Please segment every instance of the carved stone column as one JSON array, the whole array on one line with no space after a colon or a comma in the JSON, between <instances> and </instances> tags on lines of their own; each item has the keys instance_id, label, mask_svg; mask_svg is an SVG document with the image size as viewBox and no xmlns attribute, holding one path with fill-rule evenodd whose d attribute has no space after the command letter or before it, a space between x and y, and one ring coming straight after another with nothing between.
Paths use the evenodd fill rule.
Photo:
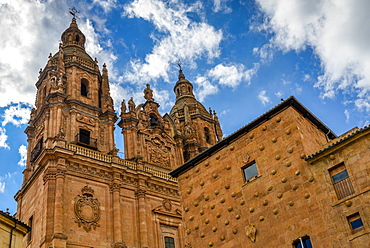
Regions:
<instances>
[{"instance_id":1,"label":"carved stone column","mask_svg":"<svg viewBox=\"0 0 370 248\"><path fill-rule=\"evenodd\" d=\"M141 247L148 247L148 235L146 219L146 204L145 190L139 189L135 193L138 200L139 214L139 221L140 233L140 237Z\"/></svg>"}]
</instances>

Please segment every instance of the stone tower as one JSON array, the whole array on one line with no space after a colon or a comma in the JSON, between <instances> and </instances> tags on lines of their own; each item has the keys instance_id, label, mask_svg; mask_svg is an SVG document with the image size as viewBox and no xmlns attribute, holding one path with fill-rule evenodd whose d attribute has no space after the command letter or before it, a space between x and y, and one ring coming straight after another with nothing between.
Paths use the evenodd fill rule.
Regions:
<instances>
[{"instance_id":1,"label":"stone tower","mask_svg":"<svg viewBox=\"0 0 370 248\"><path fill-rule=\"evenodd\" d=\"M132 98L128 102L128 111L126 105L125 100L123 100L121 110L121 119L118 125L122 128L122 134L124 135L125 157L131 160L141 159L148 162L157 164L160 168L175 169L186 161L213 145L222 139L222 131L216 113L211 111L208 112L202 104L197 101L193 93L193 86L185 77L180 67L179 78L174 88L176 96L176 102L170 113L161 116L158 110L159 104L153 100L153 91L148 83L144 91L145 103L139 104L137 107Z\"/></svg>"},{"instance_id":2,"label":"stone tower","mask_svg":"<svg viewBox=\"0 0 370 248\"><path fill-rule=\"evenodd\" d=\"M32 165L42 148L50 148L61 142L77 144L105 153L114 153L115 149L113 132L114 130L114 124L117 119L113 109L113 102L109 92L108 72L104 63L102 74L100 72L97 64L97 60L94 61L85 51L85 36L78 28L74 17L69 27L61 36L62 42L59 47L59 51L53 56L50 54L48 62L44 70L40 70L39 78L36 84L37 89L36 104L36 108L32 110L31 118L28 127L25 132L28 136L28 154L29 161L28 165ZM29 179L27 174L25 180ZM33 168L27 168L29 171Z\"/></svg>"},{"instance_id":3,"label":"stone tower","mask_svg":"<svg viewBox=\"0 0 370 248\"><path fill-rule=\"evenodd\" d=\"M222 139L223 134L215 111L207 111L203 105L199 102L198 102L193 93L193 85L188 81L180 68L178 79L174 88L174 91L176 95L176 102L171 111L170 112L170 116L175 124L175 138L178 143L182 143L182 149L184 161L186 161L215 144Z\"/></svg>"},{"instance_id":4,"label":"stone tower","mask_svg":"<svg viewBox=\"0 0 370 248\"><path fill-rule=\"evenodd\" d=\"M130 248L155 247L165 248L165 242L182 247L182 223L177 182L168 175L171 166L163 167L156 165L158 161L153 157L151 162L138 159L129 161L118 157L114 141L114 124L117 119L110 94L107 68L104 64L101 73L98 67L97 60L93 60L85 51L85 35L79 30L75 17L61 36L62 42L56 55L50 55L46 66L40 73L36 86L37 92L35 107L32 111L29 126L25 129L28 139L28 158L22 187L14 197L18 203L17 216L21 221L29 225L32 229L23 242L23 247L42 247L74 248L91 247L99 248L114 247ZM144 107L148 112L153 124L152 143L158 142L156 124L164 123L156 111L157 105L148 95L148 100ZM175 143L169 143L171 149Z\"/></svg>"}]
</instances>

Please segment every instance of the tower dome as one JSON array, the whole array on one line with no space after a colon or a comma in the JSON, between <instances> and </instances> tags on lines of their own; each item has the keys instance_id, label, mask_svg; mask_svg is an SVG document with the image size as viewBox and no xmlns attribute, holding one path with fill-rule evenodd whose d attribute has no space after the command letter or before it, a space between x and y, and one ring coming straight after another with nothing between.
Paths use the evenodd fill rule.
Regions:
<instances>
[{"instance_id":1,"label":"tower dome","mask_svg":"<svg viewBox=\"0 0 370 248\"><path fill-rule=\"evenodd\" d=\"M76 22L76 20L73 16L73 18L69 28L66 29L63 33L61 37L63 46L75 46L80 47L84 49L84 45L86 40L85 36L80 30Z\"/></svg>"}]
</instances>

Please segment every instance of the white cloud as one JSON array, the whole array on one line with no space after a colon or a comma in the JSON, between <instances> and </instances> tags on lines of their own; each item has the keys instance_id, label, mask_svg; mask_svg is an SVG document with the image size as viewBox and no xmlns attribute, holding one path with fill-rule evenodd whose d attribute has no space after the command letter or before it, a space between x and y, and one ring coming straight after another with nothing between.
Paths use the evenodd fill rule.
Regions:
<instances>
[{"instance_id":1,"label":"white cloud","mask_svg":"<svg viewBox=\"0 0 370 248\"><path fill-rule=\"evenodd\" d=\"M2 126L4 126L9 123L11 123L16 126L18 126L18 127L23 124L27 124L29 120L30 114L31 109L26 107L27 108L22 107L21 104L17 104L16 106L9 106L4 112L4 121L2 122Z\"/></svg>"},{"instance_id":2,"label":"white cloud","mask_svg":"<svg viewBox=\"0 0 370 248\"><path fill-rule=\"evenodd\" d=\"M232 9L226 5L228 1L229 0L213 0L214 2L213 10L214 12L218 12L223 11L225 13L231 13L232 11Z\"/></svg>"},{"instance_id":3,"label":"white cloud","mask_svg":"<svg viewBox=\"0 0 370 248\"><path fill-rule=\"evenodd\" d=\"M111 11L112 9L116 7L117 0L93 0L93 3L97 5L98 5L103 8L104 12L107 13Z\"/></svg>"},{"instance_id":4,"label":"white cloud","mask_svg":"<svg viewBox=\"0 0 370 248\"><path fill-rule=\"evenodd\" d=\"M0 193L4 193L5 191L5 182L1 182L0 180Z\"/></svg>"},{"instance_id":5,"label":"white cloud","mask_svg":"<svg viewBox=\"0 0 370 248\"><path fill-rule=\"evenodd\" d=\"M367 43L370 39L370 24L368 14L370 11L370 2L350 0L346 1L327 0L307 1L294 0L290 1L257 0L261 10L265 15L265 21L259 28L262 30L270 32L273 36L268 45L259 49L254 50L264 58L271 56L269 53L276 49L286 52L293 50L298 51L304 50L309 45L321 61L321 66L324 73L317 78L317 82L315 86L322 90L321 96L332 98L339 92L353 94L357 95L356 106L370 112L370 48Z\"/></svg>"},{"instance_id":6,"label":"white cloud","mask_svg":"<svg viewBox=\"0 0 370 248\"><path fill-rule=\"evenodd\" d=\"M1 127L0 128L0 149L1 147L3 148L10 149L10 148L6 142L7 140L6 129Z\"/></svg>"},{"instance_id":7,"label":"white cloud","mask_svg":"<svg viewBox=\"0 0 370 248\"><path fill-rule=\"evenodd\" d=\"M213 80L218 82L218 84L227 86L235 88L237 86L243 81L250 82L251 78L256 72L258 67L256 63L253 69L246 70L244 65L242 64L232 64L228 65L218 64L217 66L213 68L208 72L208 76L213 79Z\"/></svg>"},{"instance_id":8,"label":"white cloud","mask_svg":"<svg viewBox=\"0 0 370 248\"><path fill-rule=\"evenodd\" d=\"M275 93L276 97L281 98L283 97L284 93L283 91L279 91Z\"/></svg>"},{"instance_id":9,"label":"white cloud","mask_svg":"<svg viewBox=\"0 0 370 248\"><path fill-rule=\"evenodd\" d=\"M266 97L266 91L265 90L261 91L258 95L258 98L264 106L265 105L268 103L270 103L270 99L269 99L267 95Z\"/></svg>"},{"instance_id":10,"label":"white cloud","mask_svg":"<svg viewBox=\"0 0 370 248\"><path fill-rule=\"evenodd\" d=\"M215 94L219 92L217 85L213 85L207 78L207 77L202 76L198 76L195 81L194 83L197 85L196 92L195 91L198 100L201 102L209 95L211 95Z\"/></svg>"},{"instance_id":11,"label":"white cloud","mask_svg":"<svg viewBox=\"0 0 370 248\"><path fill-rule=\"evenodd\" d=\"M25 145L21 145L18 150L19 153L21 158L19 162L18 161L18 165L22 166L23 167L27 166L26 165L27 157L27 147Z\"/></svg>"},{"instance_id":12,"label":"white cloud","mask_svg":"<svg viewBox=\"0 0 370 248\"><path fill-rule=\"evenodd\" d=\"M195 60L202 58L210 60L217 58L220 54L220 43L222 39L222 32L203 22L193 22L186 15L191 12L197 12L201 6L201 2L197 2L193 5L189 6L180 3L176 1L164 2L157 0L136 0L130 4L125 6L123 15L133 18L142 18L147 21L152 22L160 33L159 35L150 34L155 43L151 53L146 55L145 60L131 59L131 70L125 74L125 80L131 83L144 85L152 80L155 80L161 77L168 82L170 65L179 59L192 67L196 66Z\"/></svg>"}]
</instances>

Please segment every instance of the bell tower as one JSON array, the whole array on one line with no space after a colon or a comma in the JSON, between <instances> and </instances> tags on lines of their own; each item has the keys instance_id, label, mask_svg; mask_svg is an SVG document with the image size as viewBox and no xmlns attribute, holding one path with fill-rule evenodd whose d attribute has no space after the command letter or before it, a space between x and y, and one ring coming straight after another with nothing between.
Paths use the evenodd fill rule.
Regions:
<instances>
[{"instance_id":1,"label":"bell tower","mask_svg":"<svg viewBox=\"0 0 370 248\"><path fill-rule=\"evenodd\" d=\"M181 237L183 233L180 202L177 183L168 173L179 157L174 154L176 143L162 130L169 130L170 126L167 119L161 117L158 111L159 104L154 101L149 85L144 91L146 102L137 109L133 101L129 101L129 112L122 114L124 127L140 123L127 134L132 134L134 130L139 131L141 140L136 140L136 135L126 139L127 144L136 144L140 141L146 146L142 149L132 149L134 156L140 152L149 159L136 158L129 160L118 157L114 141L114 125L117 120L110 94L108 72L105 63L100 72L97 60L93 60L85 51L85 37L78 27L74 17L69 27L63 32L58 50L54 55L50 54L49 59L44 69L40 71L36 84L37 92L35 107L31 112L29 124L25 131L28 138L28 157L22 186L15 196L17 203L17 218L32 228L23 241L23 247L34 248L69 248L104 247L121 248L164 247L164 243L169 240L180 248L184 247Z\"/></svg>"},{"instance_id":2,"label":"bell tower","mask_svg":"<svg viewBox=\"0 0 370 248\"><path fill-rule=\"evenodd\" d=\"M185 78L180 65L178 80L175 85L174 90L176 97L176 102L170 112L170 116L175 124L175 139L178 143L182 143L182 149L184 161L188 160L215 144L222 139L223 134L221 128L216 112L211 110L207 111L203 105L195 98L193 91L193 85Z\"/></svg>"},{"instance_id":3,"label":"bell tower","mask_svg":"<svg viewBox=\"0 0 370 248\"><path fill-rule=\"evenodd\" d=\"M35 107L32 111L28 127L25 132L28 136L28 154L29 161L28 165L33 166L33 162L44 148L49 148L60 145L61 142L75 144L99 151L106 154L115 152L114 135L113 137L114 125L117 118L113 108L113 101L109 92L108 71L104 63L102 73L100 73L97 59L93 60L85 51L85 37L78 27L74 17L69 27L64 31L61 37L62 42L59 46L59 51L54 55L50 55L46 66L39 74L39 78L36 84L37 90Z\"/></svg>"}]
</instances>

